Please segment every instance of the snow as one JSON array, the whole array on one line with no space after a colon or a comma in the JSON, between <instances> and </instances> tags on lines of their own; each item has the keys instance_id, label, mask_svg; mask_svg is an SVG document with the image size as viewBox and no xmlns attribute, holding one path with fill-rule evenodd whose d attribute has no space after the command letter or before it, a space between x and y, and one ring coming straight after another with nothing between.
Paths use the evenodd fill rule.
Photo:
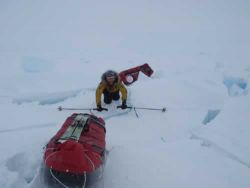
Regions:
<instances>
[{"instance_id":1,"label":"snow","mask_svg":"<svg viewBox=\"0 0 250 188\"><path fill-rule=\"evenodd\" d=\"M112 69L119 71L142 64L148 63L155 71L151 79L140 73L138 81L128 87L129 95L128 103L135 106L158 108L167 107L167 112L138 110L139 119L133 111L126 113L120 110L114 110L117 104L113 104L111 112L94 113L105 118L107 129L106 141L109 153L104 172L104 187L114 188L161 187L246 188L250 187L250 97L249 93L250 77L249 51L250 45L249 1L207 0L203 1L189 0L163 1L157 0L99 1L31 0L15 1L0 1L0 112L1 116L0 131L0 188L30 188L42 162L43 148L49 140L57 131L72 111L58 111L56 107L95 107L95 90L102 74L105 70Z\"/></svg>"}]
</instances>

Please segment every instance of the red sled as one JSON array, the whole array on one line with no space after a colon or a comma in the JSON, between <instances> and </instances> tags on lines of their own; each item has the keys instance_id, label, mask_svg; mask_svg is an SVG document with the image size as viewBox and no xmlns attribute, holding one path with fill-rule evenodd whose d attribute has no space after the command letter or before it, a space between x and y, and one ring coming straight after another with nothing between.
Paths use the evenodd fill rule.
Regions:
<instances>
[{"instance_id":1,"label":"red sled","mask_svg":"<svg viewBox=\"0 0 250 188\"><path fill-rule=\"evenodd\" d=\"M138 80L139 74L141 72L145 74L146 76L150 77L153 73L153 71L151 67L146 63L147 64L143 64L143 65L132 68L129 69L121 72L119 74L121 81L126 85L130 85L136 81Z\"/></svg>"},{"instance_id":2,"label":"red sled","mask_svg":"<svg viewBox=\"0 0 250 188\"><path fill-rule=\"evenodd\" d=\"M46 147L43 159L45 167L45 173L44 175L45 179L44 183L49 187L87 187L95 182L100 177L101 170L105 160L105 148L106 144L105 139L106 132L105 123L103 119L89 114L75 113L68 117L61 128L53 138L49 142Z\"/></svg>"}]
</instances>

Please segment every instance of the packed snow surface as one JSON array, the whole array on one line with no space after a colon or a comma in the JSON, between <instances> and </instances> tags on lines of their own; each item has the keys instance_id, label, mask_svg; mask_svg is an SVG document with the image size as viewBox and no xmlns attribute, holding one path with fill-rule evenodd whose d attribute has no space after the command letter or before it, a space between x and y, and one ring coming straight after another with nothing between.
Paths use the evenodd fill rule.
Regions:
<instances>
[{"instance_id":1,"label":"packed snow surface","mask_svg":"<svg viewBox=\"0 0 250 188\"><path fill-rule=\"evenodd\" d=\"M125 1L109 0L105 1L29 0L18 1L4 0L0 2L0 79L0 188L30 188L42 162L43 148L49 140L60 128L64 121L73 111L58 111L57 106L82 108L95 107L95 91L103 72L109 69L120 71L139 65L147 63L154 69L154 73L150 79L141 73L138 81L128 87L128 104L139 107L161 108L166 107L166 112L157 111L137 110L138 118L133 110L127 113L114 107L120 103L110 105L111 112L93 112L98 116L105 118L107 130L106 140L109 153L103 176L103 186L107 188L165 188L250 188L250 180L250 57L249 53L250 47L250 2L246 0L231 1L225 0L165 0L129 0Z\"/></svg>"}]
</instances>

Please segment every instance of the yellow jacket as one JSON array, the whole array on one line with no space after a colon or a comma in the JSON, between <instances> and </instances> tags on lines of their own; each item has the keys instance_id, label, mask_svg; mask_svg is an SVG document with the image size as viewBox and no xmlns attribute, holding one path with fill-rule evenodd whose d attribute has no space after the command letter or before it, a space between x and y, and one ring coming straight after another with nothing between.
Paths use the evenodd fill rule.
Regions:
<instances>
[{"instance_id":1,"label":"yellow jacket","mask_svg":"<svg viewBox=\"0 0 250 188\"><path fill-rule=\"evenodd\" d=\"M127 100L127 90L119 78L118 78L117 82L115 82L113 86L110 87L106 82L105 80L102 80L98 86L96 90L96 105L101 105L101 96L104 90L106 90L111 93L113 93L119 91L121 92L122 96L122 101Z\"/></svg>"}]
</instances>

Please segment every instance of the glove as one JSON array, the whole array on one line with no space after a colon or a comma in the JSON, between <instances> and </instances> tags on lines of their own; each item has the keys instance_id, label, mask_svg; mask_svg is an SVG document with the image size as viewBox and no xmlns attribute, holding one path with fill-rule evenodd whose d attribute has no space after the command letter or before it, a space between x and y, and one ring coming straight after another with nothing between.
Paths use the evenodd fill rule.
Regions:
<instances>
[{"instance_id":1,"label":"glove","mask_svg":"<svg viewBox=\"0 0 250 188\"><path fill-rule=\"evenodd\" d=\"M97 111L101 112L102 111L104 110L101 105L97 105Z\"/></svg>"},{"instance_id":2,"label":"glove","mask_svg":"<svg viewBox=\"0 0 250 188\"><path fill-rule=\"evenodd\" d=\"M122 102L121 109L123 109L123 110L127 108L126 100L125 100Z\"/></svg>"}]
</instances>

